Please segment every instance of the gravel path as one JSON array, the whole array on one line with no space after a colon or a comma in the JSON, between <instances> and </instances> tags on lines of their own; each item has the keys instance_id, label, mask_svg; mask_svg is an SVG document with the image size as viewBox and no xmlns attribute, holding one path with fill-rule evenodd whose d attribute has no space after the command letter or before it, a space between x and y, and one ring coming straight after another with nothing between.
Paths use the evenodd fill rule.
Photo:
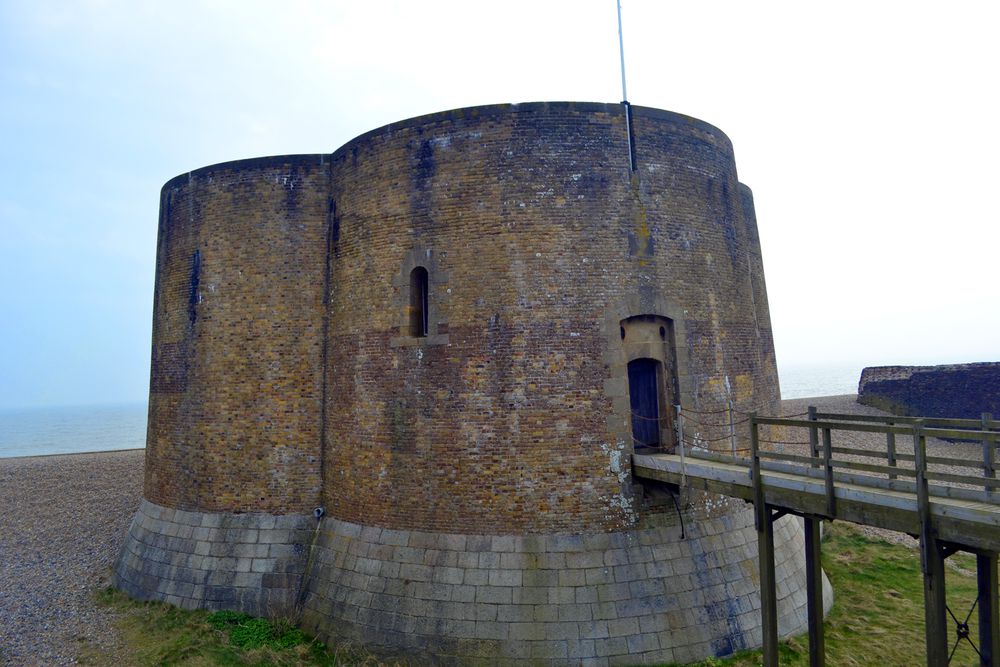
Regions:
<instances>
[{"instance_id":1,"label":"gravel path","mask_svg":"<svg viewBox=\"0 0 1000 667\"><path fill-rule=\"evenodd\" d=\"M92 594L108 584L109 573L141 496L144 450L130 450L118 452L0 459L0 665L72 665L81 648L87 645L99 646L103 654L119 656L116 664L128 664L127 654L111 625L113 614L95 605ZM804 412L808 405L816 405L821 411L860 414L886 414L856 403L852 395L782 401L782 413L788 415ZM979 457L978 445L928 441L929 452L973 458ZM884 435L840 432L838 443L875 448L884 447ZM870 535L912 545L914 540L902 534L865 528Z\"/></svg>"},{"instance_id":2,"label":"gravel path","mask_svg":"<svg viewBox=\"0 0 1000 667\"><path fill-rule=\"evenodd\" d=\"M107 584L111 568L140 499L144 450L128 450L116 452L0 459L0 665L73 665L81 647L88 644L99 646L115 655L124 650L111 626L111 614L96 606L91 596Z\"/></svg>"}]
</instances>

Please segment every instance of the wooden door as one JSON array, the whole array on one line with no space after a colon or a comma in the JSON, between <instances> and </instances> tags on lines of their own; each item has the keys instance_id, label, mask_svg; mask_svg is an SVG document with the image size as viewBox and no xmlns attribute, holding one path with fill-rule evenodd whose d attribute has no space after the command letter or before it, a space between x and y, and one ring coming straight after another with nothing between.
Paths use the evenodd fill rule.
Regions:
<instances>
[{"instance_id":1,"label":"wooden door","mask_svg":"<svg viewBox=\"0 0 1000 667\"><path fill-rule=\"evenodd\" d=\"M660 430L660 421L659 368L659 361L647 358L641 358L628 362L629 391L631 410L632 430L635 448L646 446L655 447L661 445Z\"/></svg>"}]
</instances>

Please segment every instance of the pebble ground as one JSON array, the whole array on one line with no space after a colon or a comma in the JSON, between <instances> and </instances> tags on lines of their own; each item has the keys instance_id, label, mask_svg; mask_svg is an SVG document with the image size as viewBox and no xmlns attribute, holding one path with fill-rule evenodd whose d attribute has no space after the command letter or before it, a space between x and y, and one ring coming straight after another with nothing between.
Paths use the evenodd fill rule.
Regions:
<instances>
[{"instance_id":1,"label":"pebble ground","mask_svg":"<svg viewBox=\"0 0 1000 667\"><path fill-rule=\"evenodd\" d=\"M0 459L0 665L76 665L78 653L87 645L100 647L105 655L122 655L124 648L112 626L112 613L94 604L93 594L108 584L112 566L141 497L144 450L114 452Z\"/></svg>"}]
</instances>

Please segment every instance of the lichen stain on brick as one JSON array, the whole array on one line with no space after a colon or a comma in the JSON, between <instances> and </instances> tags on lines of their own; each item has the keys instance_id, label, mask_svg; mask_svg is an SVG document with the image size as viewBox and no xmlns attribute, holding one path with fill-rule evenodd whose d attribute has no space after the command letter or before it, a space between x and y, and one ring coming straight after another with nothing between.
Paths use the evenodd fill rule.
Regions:
<instances>
[{"instance_id":1,"label":"lichen stain on brick","mask_svg":"<svg viewBox=\"0 0 1000 667\"><path fill-rule=\"evenodd\" d=\"M739 240L737 236L736 221L728 180L724 177L718 179L710 175L706 180L707 199L711 204L713 219L720 229L724 237L727 250L733 265L737 266L739 251Z\"/></svg>"},{"instance_id":2,"label":"lichen stain on brick","mask_svg":"<svg viewBox=\"0 0 1000 667\"><path fill-rule=\"evenodd\" d=\"M752 404L755 392L755 384L753 376L749 374L744 373L736 375L734 379L733 394L734 401L738 404Z\"/></svg>"},{"instance_id":3,"label":"lichen stain on brick","mask_svg":"<svg viewBox=\"0 0 1000 667\"><path fill-rule=\"evenodd\" d=\"M648 211L640 192L640 177L638 172L633 172L630 178L630 194L633 200L631 226L627 232L629 248L629 255L639 258L639 266L648 266L648 259L654 255L654 241L649 222Z\"/></svg>"},{"instance_id":4,"label":"lichen stain on brick","mask_svg":"<svg viewBox=\"0 0 1000 667\"><path fill-rule=\"evenodd\" d=\"M427 186L429 180L435 176L436 168L434 157L434 150L435 144L432 140L428 139L420 142L419 148L416 154L416 163L413 175L418 188Z\"/></svg>"},{"instance_id":5,"label":"lichen stain on brick","mask_svg":"<svg viewBox=\"0 0 1000 667\"><path fill-rule=\"evenodd\" d=\"M707 295L708 299L708 307L710 319L712 348L714 353L714 363L713 374L724 373L726 368L725 364L726 350L727 346L725 341L726 335L721 325L718 299L714 290L710 289ZM716 376L708 382L713 382L721 381L721 376Z\"/></svg>"}]
</instances>

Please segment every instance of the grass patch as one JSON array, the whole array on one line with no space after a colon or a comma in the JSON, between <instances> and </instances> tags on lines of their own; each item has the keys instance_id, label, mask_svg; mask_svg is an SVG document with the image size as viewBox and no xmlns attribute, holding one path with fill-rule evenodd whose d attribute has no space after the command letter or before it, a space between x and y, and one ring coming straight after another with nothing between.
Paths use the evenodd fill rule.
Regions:
<instances>
[{"instance_id":1,"label":"grass patch","mask_svg":"<svg viewBox=\"0 0 1000 667\"><path fill-rule=\"evenodd\" d=\"M909 667L926 664L924 629L923 583L918 550L869 538L851 524L838 522L824 526L823 566L834 588L834 606L825 621L826 664L844 666ZM977 596L975 557L958 554L948 558L946 571L947 599L949 607L960 620L965 618ZM794 667L809 665L808 637L804 635L780 643L780 665ZM713 659L697 663L700 667L748 667L761 665L760 651L748 651L724 659ZM968 643L962 641L950 665L956 666L979 665L978 656ZM969 619L970 637L978 644L977 613ZM955 644L954 622L948 617L949 649Z\"/></svg>"},{"instance_id":2,"label":"grass patch","mask_svg":"<svg viewBox=\"0 0 1000 667\"><path fill-rule=\"evenodd\" d=\"M270 621L231 611L187 611L159 602L138 602L111 587L98 592L98 603L115 611L118 618L116 624L126 646L126 656L107 656L94 649L84 652L80 657L81 664L102 665L114 663L132 665L236 666L280 666L284 667L358 665L380 665L372 655L348 647L331 650L286 621Z\"/></svg>"}]
</instances>

